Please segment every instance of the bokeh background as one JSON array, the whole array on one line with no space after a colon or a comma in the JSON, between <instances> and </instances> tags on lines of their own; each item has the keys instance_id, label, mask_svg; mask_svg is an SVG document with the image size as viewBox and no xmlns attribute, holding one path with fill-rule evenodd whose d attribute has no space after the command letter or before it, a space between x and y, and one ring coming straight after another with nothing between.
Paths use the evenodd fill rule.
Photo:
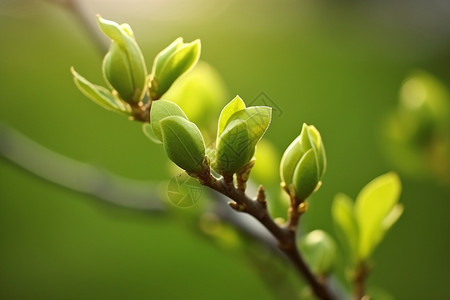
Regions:
<instances>
[{"instance_id":1,"label":"bokeh background","mask_svg":"<svg viewBox=\"0 0 450 300\"><path fill-rule=\"evenodd\" d=\"M375 267L369 279L369 285L382 287L397 299L446 299L450 293L449 230L450 184L429 173L412 176L398 168L386 152L389 145L383 137L386 119L397 108L400 88L405 78L412 70L422 69L436 76L447 88L450 84L450 3L438 0L392 1L255 1L158 0L96 1L79 0L84 13L94 23L96 14L131 25L150 68L154 55L180 35L188 41L198 38L202 39L202 58L218 70L228 88L226 103L237 93L249 104L262 92L281 109L275 116L266 137L280 154L300 130L302 122L313 124L322 132L329 164L323 186L314 198L302 224L306 230L323 229L333 234L330 212L331 201L337 192L345 192L354 198L362 187L373 178L390 170L398 171L404 184L401 200L405 207L405 213L376 251L374 257ZM68 191L31 175L2 157L0 163L0 299L274 299L267 286L244 256L222 248L185 226L180 215L189 214L188 209L179 211L175 217L157 216L102 204L92 198ZM74 86L69 69L73 65L82 74L96 83L103 83L100 70L102 55L77 18L63 7L50 1L0 0L0 122L20 132L53 151L131 179L166 182L172 175L162 148L145 139L139 125L100 108L86 99Z\"/></svg>"}]
</instances>

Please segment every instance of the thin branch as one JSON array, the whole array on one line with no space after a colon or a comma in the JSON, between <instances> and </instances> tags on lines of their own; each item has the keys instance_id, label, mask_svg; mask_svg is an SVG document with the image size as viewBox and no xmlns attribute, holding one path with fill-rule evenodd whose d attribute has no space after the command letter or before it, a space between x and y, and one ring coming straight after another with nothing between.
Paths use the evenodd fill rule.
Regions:
<instances>
[{"instance_id":1,"label":"thin branch","mask_svg":"<svg viewBox=\"0 0 450 300\"><path fill-rule=\"evenodd\" d=\"M258 199L252 199L245 194L241 189L237 189L229 178L216 179L210 172L209 167L204 169L201 174L191 174L199 179L200 183L227 196L234 201L229 204L232 208L240 212L244 212L252 216L258 220L273 236L277 240L279 249L286 255L293 264L298 273L306 280L312 289L315 295L321 299L326 300L336 299L336 296L332 294L328 287L319 280L313 273L302 257L296 245L296 229L293 229L292 226L280 227L270 216L265 204L266 200L261 198L264 193L260 191ZM299 216L296 219L298 223Z\"/></svg>"},{"instance_id":2,"label":"thin branch","mask_svg":"<svg viewBox=\"0 0 450 300\"><path fill-rule=\"evenodd\" d=\"M354 299L357 300L361 300L365 299L366 294L365 293L365 283L370 271L370 268L367 263L363 262L361 262L357 267L353 282L354 292Z\"/></svg>"},{"instance_id":3,"label":"thin branch","mask_svg":"<svg viewBox=\"0 0 450 300\"><path fill-rule=\"evenodd\" d=\"M166 210L166 206L162 200L155 192L158 188L155 184L147 181L142 181L132 180L112 174L106 171L72 159L52 151L40 145L18 132L0 123L0 155L29 172L40 178L57 185L84 194L94 197L104 202L118 206L154 212L162 212Z\"/></svg>"},{"instance_id":4,"label":"thin branch","mask_svg":"<svg viewBox=\"0 0 450 300\"><path fill-rule=\"evenodd\" d=\"M100 29L99 31L96 24L94 20L86 15L82 7L77 0L45 0L47 1L56 4L60 5L67 11L73 15L80 25L86 32L90 37L92 42L96 44L96 46L100 51L102 55L108 51L109 45L108 40L102 35Z\"/></svg>"}]
</instances>

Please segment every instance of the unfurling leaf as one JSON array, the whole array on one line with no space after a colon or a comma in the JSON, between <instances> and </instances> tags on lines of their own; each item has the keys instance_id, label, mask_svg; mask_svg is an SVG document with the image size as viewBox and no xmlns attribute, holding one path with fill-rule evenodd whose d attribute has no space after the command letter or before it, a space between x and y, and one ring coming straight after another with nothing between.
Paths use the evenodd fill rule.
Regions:
<instances>
[{"instance_id":1,"label":"unfurling leaf","mask_svg":"<svg viewBox=\"0 0 450 300\"><path fill-rule=\"evenodd\" d=\"M170 87L178 78L193 67L195 66L200 56L201 47L200 40L196 40L190 43L184 43L182 38L178 38L170 45L165 49L159 53L155 59L152 72L152 77L150 91L150 95L152 99L159 99Z\"/></svg>"},{"instance_id":2,"label":"unfurling leaf","mask_svg":"<svg viewBox=\"0 0 450 300\"><path fill-rule=\"evenodd\" d=\"M218 140L216 149L215 166L217 170L220 174L224 174L231 175L235 173L245 165L253 157L255 146L249 136L249 131L247 123L242 120L235 120L224 130Z\"/></svg>"},{"instance_id":3,"label":"unfurling leaf","mask_svg":"<svg viewBox=\"0 0 450 300\"><path fill-rule=\"evenodd\" d=\"M238 111L243 110L246 108L245 104L242 99L238 96L236 96L233 100L228 103L222 110L219 117L218 126L218 130L217 134L218 138L221 135L225 128L227 124L229 119L232 115Z\"/></svg>"},{"instance_id":4,"label":"unfurling leaf","mask_svg":"<svg viewBox=\"0 0 450 300\"><path fill-rule=\"evenodd\" d=\"M142 100L147 90L147 72L144 59L140 49L135 40L131 29L128 24L124 24L120 25L115 22L104 19L98 16L98 23L102 31L112 40L110 48L103 61L103 73L106 80L112 88L116 90L122 100L129 102L138 102Z\"/></svg>"},{"instance_id":5,"label":"unfurling leaf","mask_svg":"<svg viewBox=\"0 0 450 300\"><path fill-rule=\"evenodd\" d=\"M282 158L280 165L280 169L281 179L284 185L289 188L292 184L296 198L304 200L320 186L320 181L326 169L326 162L325 151L320 134L314 126L309 126L304 123L300 134L287 148Z\"/></svg>"},{"instance_id":6,"label":"unfurling leaf","mask_svg":"<svg viewBox=\"0 0 450 300\"><path fill-rule=\"evenodd\" d=\"M269 126L271 119L271 107L259 106L246 108L244 103L240 97L237 96L225 106L221 113L218 124L218 128L217 145L215 159L212 164L213 168L221 174L232 175L238 171L251 160L255 152L255 147Z\"/></svg>"},{"instance_id":7,"label":"unfurling leaf","mask_svg":"<svg viewBox=\"0 0 450 300\"><path fill-rule=\"evenodd\" d=\"M77 73L72 66L71 71L73 75L74 81L79 90L87 97L99 105L106 109L125 114L130 116L131 112L131 109L128 104L116 98L110 91L103 87L93 84Z\"/></svg>"}]
</instances>

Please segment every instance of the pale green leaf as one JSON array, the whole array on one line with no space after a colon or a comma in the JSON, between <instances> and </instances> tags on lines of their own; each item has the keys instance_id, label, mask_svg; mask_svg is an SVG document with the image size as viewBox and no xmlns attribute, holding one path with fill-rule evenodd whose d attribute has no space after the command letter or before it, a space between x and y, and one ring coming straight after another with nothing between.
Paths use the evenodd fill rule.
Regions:
<instances>
[{"instance_id":1,"label":"pale green leaf","mask_svg":"<svg viewBox=\"0 0 450 300\"><path fill-rule=\"evenodd\" d=\"M187 120L187 117L180 107L176 104L170 101L164 100L158 100L152 102L150 114L150 122L152 126L153 132L157 139L162 140L162 135L160 123L161 120L169 116L178 116L182 117Z\"/></svg>"},{"instance_id":2,"label":"pale green leaf","mask_svg":"<svg viewBox=\"0 0 450 300\"><path fill-rule=\"evenodd\" d=\"M271 116L272 108L265 106L255 106L249 107L243 110L239 110L229 117L226 127L231 122L235 120L241 120L246 121L249 131L249 137L254 141L255 145L259 141L266 131L271 121Z\"/></svg>"},{"instance_id":3,"label":"pale green leaf","mask_svg":"<svg viewBox=\"0 0 450 300\"><path fill-rule=\"evenodd\" d=\"M396 204L399 198L401 190L401 183L397 174L391 172L380 176L374 179L363 188L357 198L355 205L355 215L360 234L358 250L359 256L362 261L369 258L374 249L381 240L385 231L383 224Z\"/></svg>"},{"instance_id":4,"label":"pale green leaf","mask_svg":"<svg viewBox=\"0 0 450 300\"><path fill-rule=\"evenodd\" d=\"M217 137L219 137L222 133L224 131L229 119L232 115L238 111L243 110L246 108L245 104L242 99L238 96L237 96L227 104L222 110L219 117L218 128Z\"/></svg>"},{"instance_id":5,"label":"pale green leaf","mask_svg":"<svg viewBox=\"0 0 450 300\"><path fill-rule=\"evenodd\" d=\"M87 80L75 71L72 67L71 71L74 77L74 83L83 94L90 99L99 105L106 109L121 113L128 115L132 114L130 106L126 103L118 99L107 89L103 87L93 84Z\"/></svg>"},{"instance_id":6,"label":"pale green leaf","mask_svg":"<svg viewBox=\"0 0 450 300\"><path fill-rule=\"evenodd\" d=\"M151 94L154 99L159 99L181 75L193 68L197 62L200 56L201 48L200 40L196 40L190 43L185 43L181 45L177 45L175 50L170 56L165 59L164 63L159 72L158 73L159 67L155 72L152 82L151 90Z\"/></svg>"},{"instance_id":7,"label":"pale green leaf","mask_svg":"<svg viewBox=\"0 0 450 300\"><path fill-rule=\"evenodd\" d=\"M332 217L335 228L337 235L345 249L346 249L345 253L348 253L348 257L351 262L355 263L357 259L358 241L358 230L356 222L354 215L353 202L347 195L343 194L337 194L334 199L332 205L331 209Z\"/></svg>"},{"instance_id":8,"label":"pale green leaf","mask_svg":"<svg viewBox=\"0 0 450 300\"><path fill-rule=\"evenodd\" d=\"M155 58L152 71L152 74L160 74L163 67L167 60L183 43L183 38L179 37L167 47L158 54Z\"/></svg>"}]
</instances>

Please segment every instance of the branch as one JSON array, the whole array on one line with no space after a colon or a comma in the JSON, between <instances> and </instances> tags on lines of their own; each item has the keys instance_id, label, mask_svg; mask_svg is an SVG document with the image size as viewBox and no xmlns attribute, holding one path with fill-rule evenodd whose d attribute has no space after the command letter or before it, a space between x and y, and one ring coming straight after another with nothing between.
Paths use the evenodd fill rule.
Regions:
<instances>
[{"instance_id":1,"label":"branch","mask_svg":"<svg viewBox=\"0 0 450 300\"><path fill-rule=\"evenodd\" d=\"M102 54L108 52L109 45L107 41L98 29L96 23L89 17L87 17L82 7L77 0L45 0L47 1L61 6L73 15L80 25L86 32L90 37L91 41L96 44L97 48L99 49Z\"/></svg>"},{"instance_id":2,"label":"branch","mask_svg":"<svg viewBox=\"0 0 450 300\"><path fill-rule=\"evenodd\" d=\"M158 195L154 192L157 186L147 181L142 181L132 180L112 174L106 171L78 161L74 160L52 151L36 143L15 130L11 129L0 123L0 154L16 165L40 178L57 185L76 192L94 197L106 203L123 207L160 213L166 211L166 206Z\"/></svg>"},{"instance_id":3,"label":"branch","mask_svg":"<svg viewBox=\"0 0 450 300\"><path fill-rule=\"evenodd\" d=\"M278 243L278 247L289 259L293 264L296 270L308 283L317 297L324 300L329 300L336 299L327 286L316 277L306 263L298 250L296 242L296 228L293 228L291 221L286 227L281 227L271 218L267 209L264 190L260 187L257 199L250 199L240 187L236 188L233 183L232 178L225 178L217 179L211 174L208 166L201 174L191 174L199 179L200 183L228 197L234 201L229 203L232 208L240 212L244 212L254 217L271 233ZM295 213L291 213L298 222L301 211Z\"/></svg>"},{"instance_id":4,"label":"branch","mask_svg":"<svg viewBox=\"0 0 450 300\"><path fill-rule=\"evenodd\" d=\"M354 299L356 300L360 300L365 299L365 283L370 271L370 267L364 262L362 262L357 266L355 276L353 281L354 293Z\"/></svg>"}]
</instances>

